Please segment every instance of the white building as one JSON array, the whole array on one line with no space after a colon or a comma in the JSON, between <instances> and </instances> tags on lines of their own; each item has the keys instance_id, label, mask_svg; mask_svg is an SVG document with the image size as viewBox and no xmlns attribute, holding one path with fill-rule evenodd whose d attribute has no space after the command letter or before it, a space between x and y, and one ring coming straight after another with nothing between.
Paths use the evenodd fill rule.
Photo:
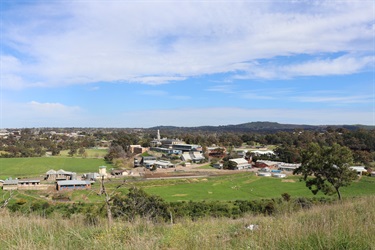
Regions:
<instances>
[{"instance_id":1,"label":"white building","mask_svg":"<svg viewBox=\"0 0 375 250\"><path fill-rule=\"evenodd\" d=\"M357 175L362 175L363 172L367 172L367 168L366 170L364 166L350 166L349 168L357 172Z\"/></svg>"},{"instance_id":2,"label":"white building","mask_svg":"<svg viewBox=\"0 0 375 250\"><path fill-rule=\"evenodd\" d=\"M236 159L231 159L228 161L235 162L237 166L236 167L237 170L247 169L252 168L252 166L246 159L242 158L234 158Z\"/></svg>"}]
</instances>

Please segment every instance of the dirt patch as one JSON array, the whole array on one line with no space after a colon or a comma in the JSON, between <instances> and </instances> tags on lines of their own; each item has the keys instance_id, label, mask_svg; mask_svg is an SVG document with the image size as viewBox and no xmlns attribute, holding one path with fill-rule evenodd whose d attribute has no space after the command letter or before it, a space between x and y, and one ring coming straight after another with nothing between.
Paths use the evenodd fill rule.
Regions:
<instances>
[{"instance_id":1,"label":"dirt patch","mask_svg":"<svg viewBox=\"0 0 375 250\"><path fill-rule=\"evenodd\" d=\"M286 182L293 183L295 182L295 180L287 179L283 179L282 182Z\"/></svg>"},{"instance_id":2,"label":"dirt patch","mask_svg":"<svg viewBox=\"0 0 375 250\"><path fill-rule=\"evenodd\" d=\"M177 197L181 197L189 195L187 194L175 194L171 196Z\"/></svg>"},{"instance_id":3,"label":"dirt patch","mask_svg":"<svg viewBox=\"0 0 375 250\"><path fill-rule=\"evenodd\" d=\"M145 173L144 176L146 178L160 178L177 177L194 176L195 176L195 174L189 173L184 173L166 172L159 172L154 173Z\"/></svg>"}]
</instances>

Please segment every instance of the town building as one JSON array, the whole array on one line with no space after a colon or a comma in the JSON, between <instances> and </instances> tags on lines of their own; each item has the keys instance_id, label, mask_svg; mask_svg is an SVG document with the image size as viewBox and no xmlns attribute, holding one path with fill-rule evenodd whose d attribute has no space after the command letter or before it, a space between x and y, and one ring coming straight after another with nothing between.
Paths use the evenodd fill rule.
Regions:
<instances>
[{"instance_id":1,"label":"town building","mask_svg":"<svg viewBox=\"0 0 375 250\"><path fill-rule=\"evenodd\" d=\"M174 167L176 166L169 161L159 160L156 157L152 156L145 156L141 159L140 163L142 166L148 169L157 168L169 168Z\"/></svg>"},{"instance_id":2,"label":"town building","mask_svg":"<svg viewBox=\"0 0 375 250\"><path fill-rule=\"evenodd\" d=\"M3 190L45 190L49 187L52 185L48 185L42 184L40 182L40 180L36 179L8 179L3 182Z\"/></svg>"},{"instance_id":3,"label":"town building","mask_svg":"<svg viewBox=\"0 0 375 250\"><path fill-rule=\"evenodd\" d=\"M57 181L56 188L58 191L69 190L75 190L90 189L91 187L91 183L90 181L72 180L66 180L64 181Z\"/></svg>"},{"instance_id":4,"label":"town building","mask_svg":"<svg viewBox=\"0 0 375 250\"><path fill-rule=\"evenodd\" d=\"M150 143L150 147L156 148L154 147L171 148L173 145L178 144L185 144L185 142L179 139L175 139L161 138L160 136L160 132L161 131L157 130L157 138L151 141Z\"/></svg>"},{"instance_id":5,"label":"town building","mask_svg":"<svg viewBox=\"0 0 375 250\"><path fill-rule=\"evenodd\" d=\"M128 150L130 153L135 154L141 154L148 151L148 148L144 147L143 147L140 145L129 145Z\"/></svg>"},{"instance_id":6,"label":"town building","mask_svg":"<svg viewBox=\"0 0 375 250\"><path fill-rule=\"evenodd\" d=\"M233 159L229 159L229 161L236 163L236 168L234 169L239 170L248 169L252 168L252 166L246 159L242 158L237 158Z\"/></svg>"},{"instance_id":7,"label":"town building","mask_svg":"<svg viewBox=\"0 0 375 250\"><path fill-rule=\"evenodd\" d=\"M52 169L46 172L46 177L43 179L50 181L67 180L73 180L77 179L77 175L75 172L71 172L60 169L61 170L56 171Z\"/></svg>"},{"instance_id":8,"label":"town building","mask_svg":"<svg viewBox=\"0 0 375 250\"><path fill-rule=\"evenodd\" d=\"M3 182L3 190L17 190L18 188L18 179L8 179Z\"/></svg>"},{"instance_id":9,"label":"town building","mask_svg":"<svg viewBox=\"0 0 375 250\"><path fill-rule=\"evenodd\" d=\"M202 153L198 152L186 152L181 155L181 160L185 162L189 162L198 163L202 162L206 159L205 158Z\"/></svg>"},{"instance_id":10,"label":"town building","mask_svg":"<svg viewBox=\"0 0 375 250\"><path fill-rule=\"evenodd\" d=\"M200 145L190 144L174 144L173 146L172 144L172 149L176 150L180 150L183 153L188 152L192 152L196 151L202 153L202 147Z\"/></svg>"}]
</instances>

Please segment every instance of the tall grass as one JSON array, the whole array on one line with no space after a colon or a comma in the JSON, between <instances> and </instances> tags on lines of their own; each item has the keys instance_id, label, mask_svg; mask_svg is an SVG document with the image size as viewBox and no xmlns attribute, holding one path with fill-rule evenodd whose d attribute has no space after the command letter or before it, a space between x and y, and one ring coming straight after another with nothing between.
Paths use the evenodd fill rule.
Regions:
<instances>
[{"instance_id":1,"label":"tall grass","mask_svg":"<svg viewBox=\"0 0 375 250\"><path fill-rule=\"evenodd\" d=\"M172 224L165 223L154 224L144 219L139 219L133 222L116 221L112 226L108 226L105 220L100 219L93 223L82 216L74 216L67 220L57 215L51 219L11 214L3 210L0 215L0 249L126 249L302 249L375 249L375 196L369 196L344 201L329 205L322 205L294 213L290 213L287 206L274 216L246 216L240 219L216 218L206 218L195 221L184 219L176 221ZM248 224L256 224L260 227L252 232L244 227Z\"/></svg>"}]
</instances>

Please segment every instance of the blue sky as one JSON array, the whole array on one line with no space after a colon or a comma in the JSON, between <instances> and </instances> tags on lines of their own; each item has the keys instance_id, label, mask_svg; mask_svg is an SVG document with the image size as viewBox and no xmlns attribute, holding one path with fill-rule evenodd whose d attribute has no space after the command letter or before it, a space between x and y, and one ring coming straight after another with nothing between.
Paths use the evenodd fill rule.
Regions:
<instances>
[{"instance_id":1,"label":"blue sky","mask_svg":"<svg viewBox=\"0 0 375 250\"><path fill-rule=\"evenodd\" d=\"M3 0L0 4L1 19L0 28L0 79L1 83L0 128L22 127L150 127L160 125L188 126L237 124L254 121L270 121L284 123L325 125L330 124L358 124L375 125L375 3L371 1L223 1L151 1L79 1L31 1Z\"/></svg>"}]
</instances>

